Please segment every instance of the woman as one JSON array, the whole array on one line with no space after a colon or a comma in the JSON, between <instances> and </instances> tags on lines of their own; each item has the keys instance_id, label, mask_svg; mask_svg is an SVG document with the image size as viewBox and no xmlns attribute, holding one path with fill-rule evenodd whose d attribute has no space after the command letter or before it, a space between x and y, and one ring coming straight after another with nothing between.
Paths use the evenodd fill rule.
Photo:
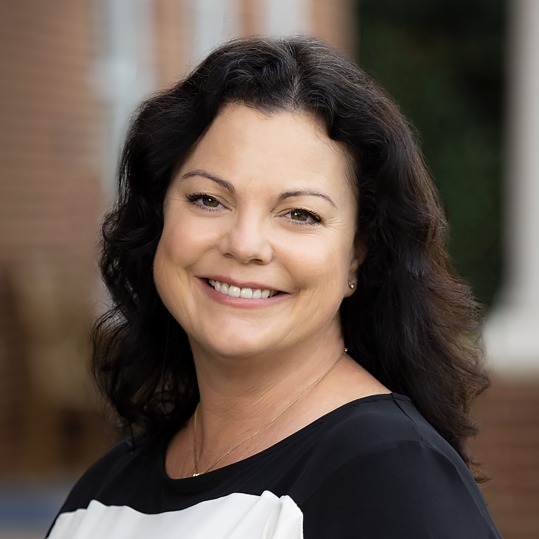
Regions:
<instances>
[{"instance_id":1,"label":"woman","mask_svg":"<svg viewBox=\"0 0 539 539\"><path fill-rule=\"evenodd\" d=\"M471 473L464 440L478 429L470 417L470 403L488 385L474 337L477 331L475 307L468 289L449 274L445 244L446 225L437 198L410 130L394 104L360 69L335 51L311 38L251 39L232 41L213 52L189 77L143 104L130 130L121 165L119 201L104 225L102 271L115 305L95 327L94 375L125 425L138 433L108 453L84 475L72 492L49 533L50 538L115 537L349 538L353 537L476 538L499 537Z\"/></svg>"}]
</instances>

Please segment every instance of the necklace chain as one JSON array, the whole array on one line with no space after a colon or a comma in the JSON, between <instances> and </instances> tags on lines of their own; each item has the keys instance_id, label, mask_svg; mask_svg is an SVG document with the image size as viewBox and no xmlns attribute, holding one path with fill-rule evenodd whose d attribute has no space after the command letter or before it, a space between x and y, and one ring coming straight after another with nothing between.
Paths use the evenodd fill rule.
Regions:
<instances>
[{"instance_id":1,"label":"necklace chain","mask_svg":"<svg viewBox=\"0 0 539 539\"><path fill-rule=\"evenodd\" d=\"M199 476L208 472L218 465L221 461L238 449L253 438L268 428L304 397L310 390L312 390L328 376L334 369L342 357L347 353L346 347L343 352L325 373L300 391L294 399L283 409L266 423L252 433L246 438L235 444L209 466L204 469L203 471L199 472L199 456L197 450L197 417L199 405L195 409L193 421L193 442L194 464L194 470L193 477Z\"/></svg>"}]
</instances>

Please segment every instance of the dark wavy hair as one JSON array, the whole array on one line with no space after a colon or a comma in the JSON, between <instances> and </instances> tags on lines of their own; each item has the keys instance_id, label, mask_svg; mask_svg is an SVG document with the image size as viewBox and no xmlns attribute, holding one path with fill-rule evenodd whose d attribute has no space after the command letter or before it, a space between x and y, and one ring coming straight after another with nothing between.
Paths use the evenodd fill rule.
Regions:
<instances>
[{"instance_id":1,"label":"dark wavy hair","mask_svg":"<svg viewBox=\"0 0 539 539\"><path fill-rule=\"evenodd\" d=\"M312 37L296 37L284 39L249 38L231 41L212 52L191 74L171 88L143 102L131 124L120 164L118 201L103 223L101 270L114 306L97 321L93 333L94 351L92 368L96 381L124 423L150 437L182 427L195 409L199 396L192 355L186 333L165 308L153 282L152 264L163 226L163 202L172 174L226 103L240 103L266 112L297 111L313 114L324 122L329 137L342 143L354 160L356 190L359 194L356 237L368 250L358 273L357 291L341 303L340 316L345 342L351 356L389 389L409 396L423 415L471 466L465 447L466 438L479 430L470 413L471 402L487 385L479 342L478 310L469 288L450 273L446 246L447 224L412 130L390 97L347 57Z\"/></svg>"}]
</instances>

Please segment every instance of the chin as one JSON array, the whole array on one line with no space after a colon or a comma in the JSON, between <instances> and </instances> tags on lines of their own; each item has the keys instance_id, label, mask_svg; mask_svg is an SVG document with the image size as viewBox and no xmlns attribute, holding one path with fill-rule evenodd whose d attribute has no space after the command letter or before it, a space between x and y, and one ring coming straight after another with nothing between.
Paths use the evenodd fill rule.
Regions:
<instances>
[{"instance_id":1,"label":"chin","mask_svg":"<svg viewBox=\"0 0 539 539\"><path fill-rule=\"evenodd\" d=\"M248 357L263 354L268 351L276 351L278 344L277 342L266 342L265 339L257 338L247 338L237 338L242 334L239 332L234 332L233 336L227 337L224 336L220 339L204 340L199 340L196 346L212 355L233 359L234 358ZM242 332L247 336L247 332Z\"/></svg>"},{"instance_id":2,"label":"chin","mask_svg":"<svg viewBox=\"0 0 539 539\"><path fill-rule=\"evenodd\" d=\"M209 350L214 354L226 358L235 359L233 358L250 357L261 353L265 350L257 343L236 343L232 346L222 346L210 345L205 348Z\"/></svg>"}]
</instances>

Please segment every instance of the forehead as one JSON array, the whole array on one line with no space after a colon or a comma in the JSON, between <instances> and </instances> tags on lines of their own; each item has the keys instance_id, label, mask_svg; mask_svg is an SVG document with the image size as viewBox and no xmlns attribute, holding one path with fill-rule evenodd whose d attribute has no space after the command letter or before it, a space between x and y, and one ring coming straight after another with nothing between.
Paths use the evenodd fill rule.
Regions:
<instances>
[{"instance_id":1,"label":"forehead","mask_svg":"<svg viewBox=\"0 0 539 539\"><path fill-rule=\"evenodd\" d=\"M223 108L201 138L196 144L180 168L180 172L185 173L186 169L195 167L216 168L215 172L233 178L249 174L260 179L266 178L275 181L276 177L296 181L314 180L336 183L345 182L355 194L355 185L352 158L343 145L329 138L322 120L310 114L294 111L279 111L269 114L254 108L239 104L229 104Z\"/></svg>"}]
</instances>

